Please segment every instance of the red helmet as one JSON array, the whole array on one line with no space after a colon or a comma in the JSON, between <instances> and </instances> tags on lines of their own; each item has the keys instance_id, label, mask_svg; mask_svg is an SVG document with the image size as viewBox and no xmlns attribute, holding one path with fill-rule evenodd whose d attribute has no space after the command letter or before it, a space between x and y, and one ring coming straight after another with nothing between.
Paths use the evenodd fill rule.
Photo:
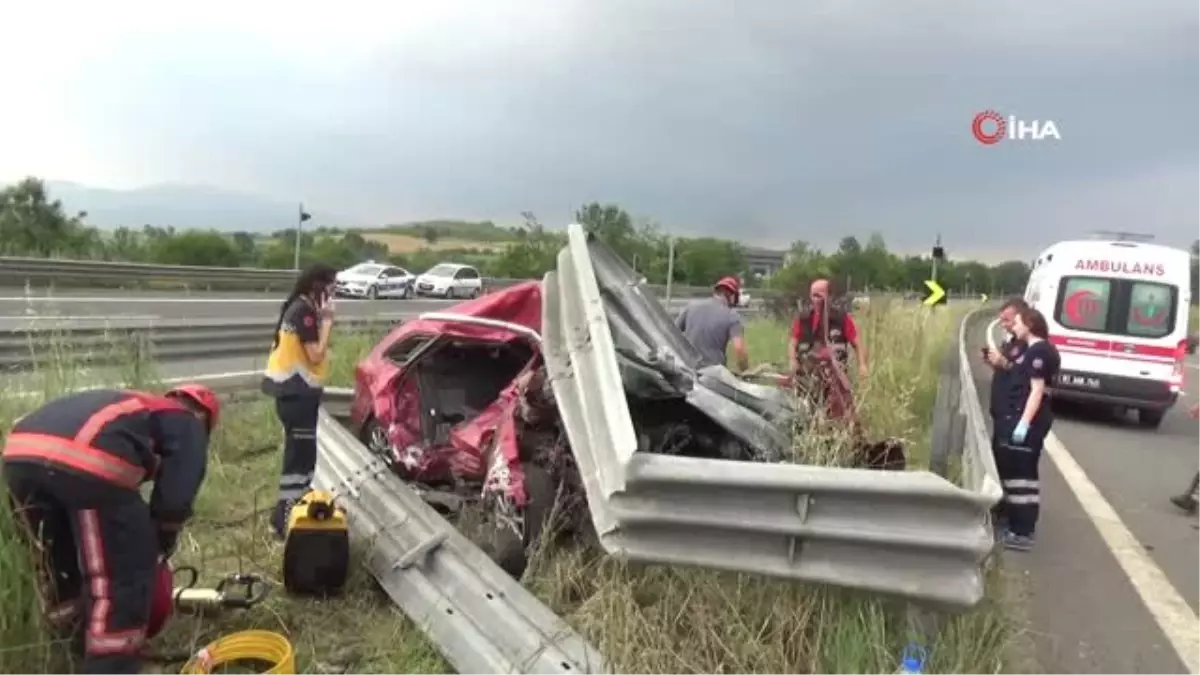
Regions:
<instances>
[{"instance_id":1,"label":"red helmet","mask_svg":"<svg viewBox=\"0 0 1200 675\"><path fill-rule=\"evenodd\" d=\"M180 385L167 392L166 397L186 397L207 413L208 421L207 427L210 432L216 427L220 414L220 404L216 393L208 387L193 383Z\"/></svg>"},{"instance_id":2,"label":"red helmet","mask_svg":"<svg viewBox=\"0 0 1200 675\"><path fill-rule=\"evenodd\" d=\"M733 295L736 300L740 295L740 282L736 277L730 276L726 276L717 281L714 285L714 289L724 291Z\"/></svg>"}]
</instances>

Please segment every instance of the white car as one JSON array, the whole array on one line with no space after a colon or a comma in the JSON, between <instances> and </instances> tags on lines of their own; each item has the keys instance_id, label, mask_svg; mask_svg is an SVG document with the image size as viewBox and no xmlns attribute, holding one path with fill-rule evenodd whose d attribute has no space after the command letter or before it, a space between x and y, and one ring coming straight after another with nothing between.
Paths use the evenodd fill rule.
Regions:
<instances>
[{"instance_id":1,"label":"white car","mask_svg":"<svg viewBox=\"0 0 1200 675\"><path fill-rule=\"evenodd\" d=\"M441 263L417 277L414 284L416 294L420 296L430 296L446 298L473 298L479 296L482 291L482 279L477 269L468 265L452 263Z\"/></svg>"},{"instance_id":2,"label":"white car","mask_svg":"<svg viewBox=\"0 0 1200 675\"><path fill-rule=\"evenodd\" d=\"M343 296L374 299L386 297L411 298L413 294L414 275L400 267L370 262L359 264L338 273L336 291L338 295Z\"/></svg>"}]
</instances>

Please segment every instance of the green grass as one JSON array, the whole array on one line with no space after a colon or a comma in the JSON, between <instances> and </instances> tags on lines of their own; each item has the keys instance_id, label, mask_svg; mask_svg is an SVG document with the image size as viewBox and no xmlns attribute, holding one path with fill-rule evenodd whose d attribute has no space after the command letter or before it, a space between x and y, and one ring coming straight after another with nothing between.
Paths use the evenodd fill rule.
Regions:
<instances>
[{"instance_id":1,"label":"green grass","mask_svg":"<svg viewBox=\"0 0 1200 675\"><path fill-rule=\"evenodd\" d=\"M627 564L586 550L565 549L539 552L523 582L603 652L616 672L790 672L894 672L910 632L905 603L851 592L742 575L679 567ZM161 652L193 651L221 634L252 627L281 631L294 642L300 672L447 672L448 665L378 589L363 569L356 566L342 598L320 601L291 599L281 592L279 546L268 538L264 510L273 500L281 434L269 402L256 400L231 408L212 443L209 474L198 501L195 518L183 535L176 561L201 567L203 584L212 584L229 571L257 572L278 585L270 600L255 610L207 617L178 617L152 647ZM948 312L919 314L902 307L882 307L857 316L872 355L873 373L858 389L869 435L904 437L918 456L927 445L939 350L948 345L956 319ZM0 672L62 671L60 653L41 631L32 589L33 573L28 556L12 535L10 519L0 515L0 645ZM1009 672L1006 651L1019 629L1004 604L989 599L973 612L946 618L930 649L926 672ZM753 361L785 362L786 325L756 320L748 325L747 335ZM377 339L377 334L338 336L329 384L350 387L355 363ZM0 398L4 420L71 385L69 379L47 373L50 383L32 399ZM151 373L153 369L130 366L130 372Z\"/></svg>"}]
</instances>

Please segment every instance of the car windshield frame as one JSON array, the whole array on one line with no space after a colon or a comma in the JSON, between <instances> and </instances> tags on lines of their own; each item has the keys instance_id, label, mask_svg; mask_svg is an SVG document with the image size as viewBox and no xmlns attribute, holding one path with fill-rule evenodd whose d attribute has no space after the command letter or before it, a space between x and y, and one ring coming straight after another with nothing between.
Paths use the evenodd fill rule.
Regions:
<instances>
[{"instance_id":1,"label":"car windshield frame","mask_svg":"<svg viewBox=\"0 0 1200 675\"><path fill-rule=\"evenodd\" d=\"M386 268L383 265L371 263L360 263L346 270L345 273L360 276L364 276L377 277Z\"/></svg>"},{"instance_id":2,"label":"car windshield frame","mask_svg":"<svg viewBox=\"0 0 1200 675\"><path fill-rule=\"evenodd\" d=\"M460 268L452 265L443 263L436 265L424 273L425 276L440 278L453 278L454 276Z\"/></svg>"}]
</instances>

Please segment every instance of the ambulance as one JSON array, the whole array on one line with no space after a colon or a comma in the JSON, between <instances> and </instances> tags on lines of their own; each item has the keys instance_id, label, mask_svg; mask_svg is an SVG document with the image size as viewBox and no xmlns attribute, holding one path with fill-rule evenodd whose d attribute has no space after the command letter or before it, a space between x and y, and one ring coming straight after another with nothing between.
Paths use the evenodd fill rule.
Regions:
<instances>
[{"instance_id":1,"label":"ambulance","mask_svg":"<svg viewBox=\"0 0 1200 675\"><path fill-rule=\"evenodd\" d=\"M1053 398L1111 406L1121 411L1136 410L1142 427L1157 428L1183 389L1191 303L1190 256L1187 251L1139 241L1113 240L1062 241L1044 250L1034 261L1024 299L1046 317L1051 340L1061 354L1061 371L1051 386Z\"/></svg>"}]
</instances>

